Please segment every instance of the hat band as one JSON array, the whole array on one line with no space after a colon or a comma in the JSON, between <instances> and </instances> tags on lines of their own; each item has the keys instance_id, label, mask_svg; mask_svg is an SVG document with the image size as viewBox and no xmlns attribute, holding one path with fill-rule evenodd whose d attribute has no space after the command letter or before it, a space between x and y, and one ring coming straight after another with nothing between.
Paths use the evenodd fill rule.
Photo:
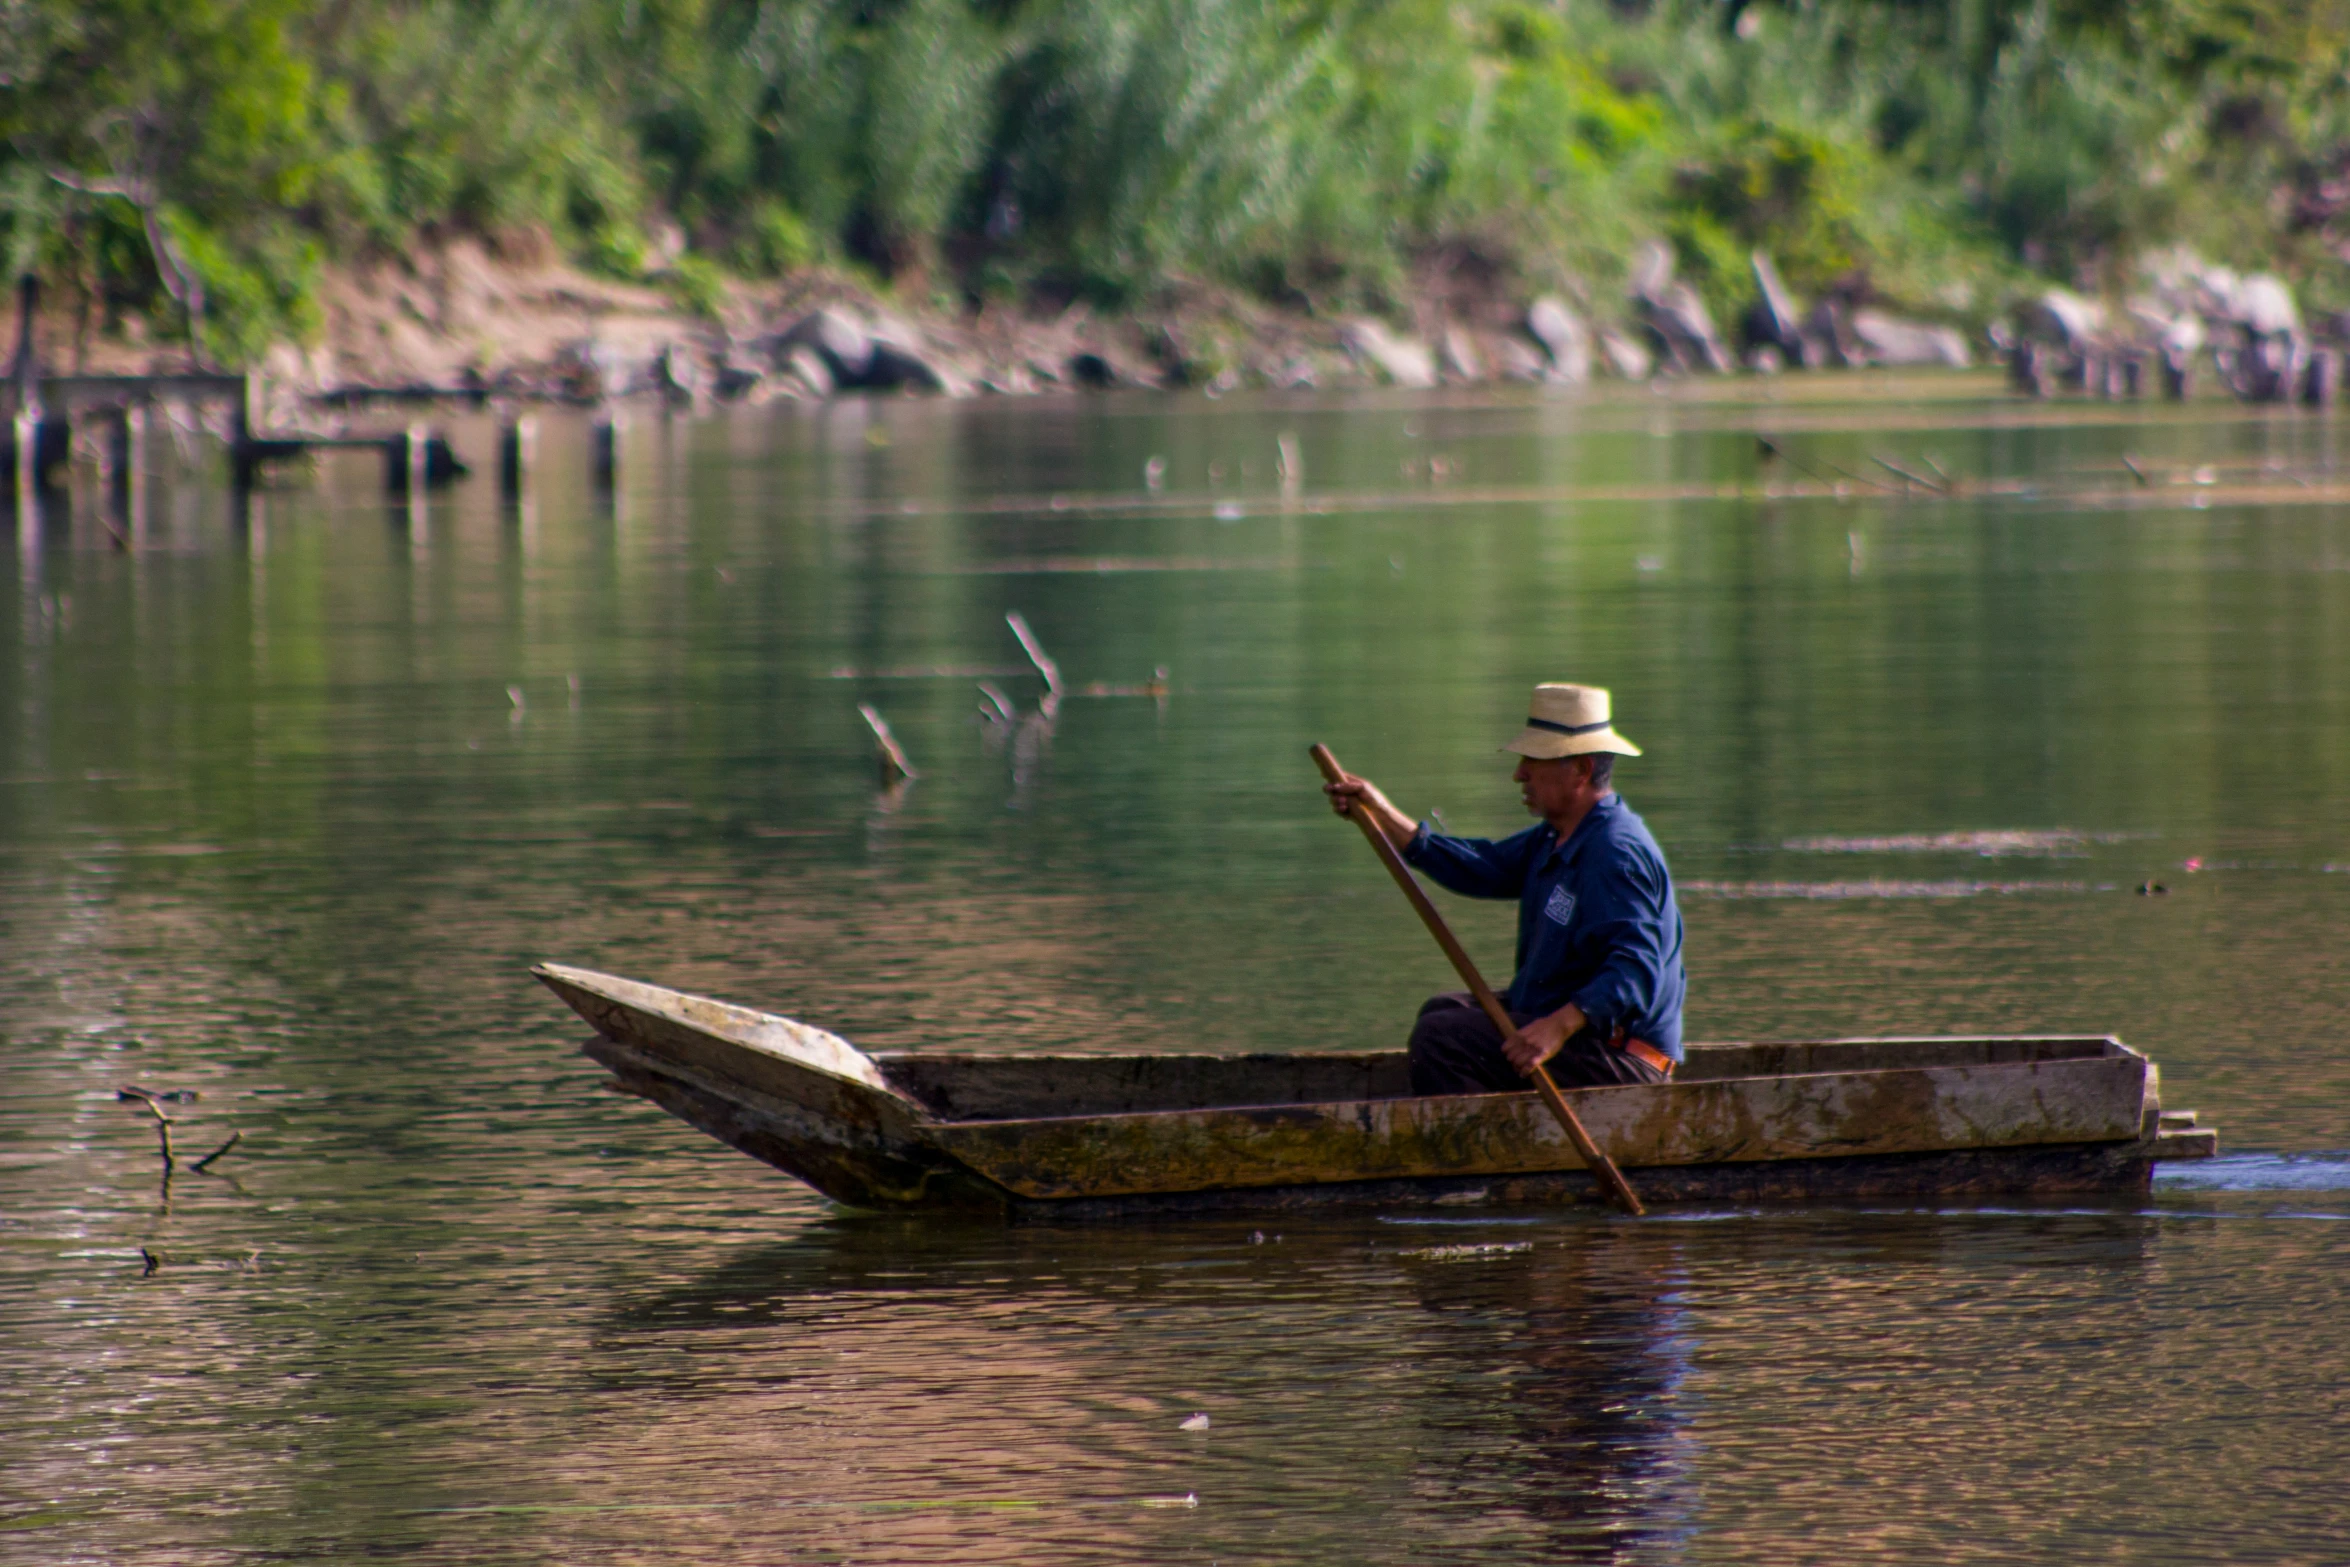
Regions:
<instances>
[{"instance_id":1,"label":"hat band","mask_svg":"<svg viewBox=\"0 0 2350 1567\"><path fill-rule=\"evenodd\" d=\"M1576 735L1597 732L1611 728L1612 720L1606 719L1593 723L1575 726L1561 724L1530 716L1526 722L1531 727L1565 735Z\"/></svg>"}]
</instances>

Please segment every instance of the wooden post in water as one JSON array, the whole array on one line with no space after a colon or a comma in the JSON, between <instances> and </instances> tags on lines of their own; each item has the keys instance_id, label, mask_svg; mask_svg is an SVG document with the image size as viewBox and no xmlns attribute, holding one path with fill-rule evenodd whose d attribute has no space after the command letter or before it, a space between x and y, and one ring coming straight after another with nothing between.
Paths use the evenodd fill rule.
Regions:
<instances>
[{"instance_id":1,"label":"wooden post in water","mask_svg":"<svg viewBox=\"0 0 2350 1567\"><path fill-rule=\"evenodd\" d=\"M148 528L150 508L146 468L147 458L146 438L149 410L144 402L130 404L124 409L120 432L123 444L120 477L123 510L126 526L135 544L143 542Z\"/></svg>"},{"instance_id":2,"label":"wooden post in water","mask_svg":"<svg viewBox=\"0 0 2350 1567\"><path fill-rule=\"evenodd\" d=\"M2337 350L2321 347L2310 352L2300 392L2302 402L2313 407L2330 407L2336 402L2340 390L2341 356Z\"/></svg>"},{"instance_id":3,"label":"wooden post in water","mask_svg":"<svg viewBox=\"0 0 2350 1567\"><path fill-rule=\"evenodd\" d=\"M233 489L240 493L250 489L258 473L259 459L255 444L256 404L259 388L259 377L250 373L240 378L239 395L233 410L230 444L230 464Z\"/></svg>"},{"instance_id":4,"label":"wooden post in water","mask_svg":"<svg viewBox=\"0 0 2350 1567\"><path fill-rule=\"evenodd\" d=\"M430 433L425 425L417 423L407 426L404 441L407 465L405 490L411 551L421 550L428 538L428 517L426 496L430 473Z\"/></svg>"},{"instance_id":5,"label":"wooden post in water","mask_svg":"<svg viewBox=\"0 0 2350 1567\"><path fill-rule=\"evenodd\" d=\"M35 317L39 288L37 276L29 272L19 279L18 300L19 308L17 341L11 368L11 376L15 391L15 408L20 417L29 413L37 420L40 413L40 391L35 342Z\"/></svg>"},{"instance_id":6,"label":"wooden post in water","mask_svg":"<svg viewBox=\"0 0 2350 1567\"><path fill-rule=\"evenodd\" d=\"M20 519L36 516L42 482L41 466L42 450L42 422L37 405L30 409L20 408L14 416L12 450L17 502Z\"/></svg>"},{"instance_id":7,"label":"wooden post in water","mask_svg":"<svg viewBox=\"0 0 2350 1567\"><path fill-rule=\"evenodd\" d=\"M618 413L607 404L599 406L591 430L591 457L594 481L599 489L609 492L617 487L620 463L620 423Z\"/></svg>"},{"instance_id":8,"label":"wooden post in water","mask_svg":"<svg viewBox=\"0 0 2350 1567\"><path fill-rule=\"evenodd\" d=\"M386 495L401 496L407 493L409 465L407 446L409 436L404 432L384 438L382 446L383 482Z\"/></svg>"},{"instance_id":9,"label":"wooden post in water","mask_svg":"<svg viewBox=\"0 0 2350 1567\"><path fill-rule=\"evenodd\" d=\"M537 426L534 416L523 414L501 422L499 434L498 469L501 498L517 502L522 498L535 462Z\"/></svg>"},{"instance_id":10,"label":"wooden post in water","mask_svg":"<svg viewBox=\"0 0 2350 1567\"><path fill-rule=\"evenodd\" d=\"M2037 398L2047 398L2050 392L2047 358L2040 345L2027 340L2016 344L2010 355L2010 382L2018 392Z\"/></svg>"},{"instance_id":11,"label":"wooden post in water","mask_svg":"<svg viewBox=\"0 0 2350 1567\"><path fill-rule=\"evenodd\" d=\"M387 493L396 497L417 497L422 495L429 482L432 439L428 427L420 423L413 423L397 434L386 438L383 444L384 482Z\"/></svg>"},{"instance_id":12,"label":"wooden post in water","mask_svg":"<svg viewBox=\"0 0 2350 1567\"><path fill-rule=\"evenodd\" d=\"M128 516L128 475L131 462L130 405L118 405L105 411L100 441L102 505L118 516Z\"/></svg>"},{"instance_id":13,"label":"wooden post in water","mask_svg":"<svg viewBox=\"0 0 2350 1567\"><path fill-rule=\"evenodd\" d=\"M20 277L18 335L11 371L14 395L13 454L20 517L30 515L40 491L47 487L47 468L68 452L68 432L63 420L49 421L44 416L36 351L34 326L39 288L37 277L29 273Z\"/></svg>"}]
</instances>

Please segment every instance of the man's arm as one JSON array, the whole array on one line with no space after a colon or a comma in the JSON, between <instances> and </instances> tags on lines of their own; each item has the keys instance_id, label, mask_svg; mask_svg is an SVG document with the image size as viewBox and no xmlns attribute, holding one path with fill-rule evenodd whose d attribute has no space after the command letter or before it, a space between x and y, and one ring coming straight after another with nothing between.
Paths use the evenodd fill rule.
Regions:
<instances>
[{"instance_id":1,"label":"man's arm","mask_svg":"<svg viewBox=\"0 0 2350 1567\"><path fill-rule=\"evenodd\" d=\"M1460 838L1429 831L1395 808L1371 782L1351 775L1324 788L1338 814L1346 815L1350 804L1360 802L1382 832L1408 863L1450 891L1466 896L1497 899L1518 897L1523 890L1528 856L1537 835L1531 831L1503 841Z\"/></svg>"}]
</instances>

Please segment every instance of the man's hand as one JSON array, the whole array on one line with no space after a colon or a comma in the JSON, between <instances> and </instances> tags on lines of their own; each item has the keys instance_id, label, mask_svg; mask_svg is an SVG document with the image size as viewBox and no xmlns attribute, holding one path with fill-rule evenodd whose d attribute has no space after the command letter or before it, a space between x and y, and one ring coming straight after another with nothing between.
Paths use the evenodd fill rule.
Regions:
<instances>
[{"instance_id":1,"label":"man's hand","mask_svg":"<svg viewBox=\"0 0 2350 1567\"><path fill-rule=\"evenodd\" d=\"M1558 1011L1527 1024L1503 1044L1504 1055L1521 1074L1531 1077L1535 1069L1558 1052L1566 1041L1585 1026L1587 1019L1579 1007L1571 1002Z\"/></svg>"},{"instance_id":2,"label":"man's hand","mask_svg":"<svg viewBox=\"0 0 2350 1567\"><path fill-rule=\"evenodd\" d=\"M1355 804L1361 804L1385 836L1399 850L1408 847L1417 833L1417 823L1396 809L1378 788L1367 780L1348 774L1338 782L1325 784L1325 791L1338 815L1347 816Z\"/></svg>"}]
</instances>

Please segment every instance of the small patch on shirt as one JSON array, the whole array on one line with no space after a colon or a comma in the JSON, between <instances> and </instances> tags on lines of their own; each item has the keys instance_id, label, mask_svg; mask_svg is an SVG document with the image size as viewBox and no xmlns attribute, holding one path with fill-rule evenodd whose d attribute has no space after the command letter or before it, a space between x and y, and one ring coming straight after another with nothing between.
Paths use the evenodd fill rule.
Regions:
<instances>
[{"instance_id":1,"label":"small patch on shirt","mask_svg":"<svg viewBox=\"0 0 2350 1567\"><path fill-rule=\"evenodd\" d=\"M1544 912L1547 919L1562 926L1569 925L1572 921L1577 902L1576 897L1563 886L1555 886L1546 904Z\"/></svg>"}]
</instances>

